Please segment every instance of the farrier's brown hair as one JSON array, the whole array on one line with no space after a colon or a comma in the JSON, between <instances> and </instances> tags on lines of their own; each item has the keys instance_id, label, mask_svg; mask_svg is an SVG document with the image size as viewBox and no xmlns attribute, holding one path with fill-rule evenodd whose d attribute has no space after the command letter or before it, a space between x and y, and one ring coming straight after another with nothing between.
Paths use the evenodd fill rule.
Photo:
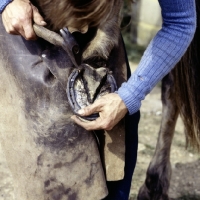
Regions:
<instances>
[{"instance_id":1,"label":"farrier's brown hair","mask_svg":"<svg viewBox=\"0 0 200 200\"><path fill-rule=\"evenodd\" d=\"M57 31L62 28L64 27L68 27L70 26L76 28L81 28L85 26L86 25L93 26L97 26L103 22L108 18L113 7L116 0L32 0L32 1L38 8L43 15L48 24L50 29Z\"/></svg>"}]
</instances>

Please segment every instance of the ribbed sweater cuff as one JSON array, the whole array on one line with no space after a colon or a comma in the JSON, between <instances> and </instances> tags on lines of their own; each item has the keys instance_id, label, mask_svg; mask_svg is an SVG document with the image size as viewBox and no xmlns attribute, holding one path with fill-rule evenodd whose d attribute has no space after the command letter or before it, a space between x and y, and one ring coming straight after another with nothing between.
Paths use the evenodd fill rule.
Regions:
<instances>
[{"instance_id":1,"label":"ribbed sweater cuff","mask_svg":"<svg viewBox=\"0 0 200 200\"><path fill-rule=\"evenodd\" d=\"M134 81L134 86L129 84L130 83L123 83L122 85L117 92L118 94L125 104L128 110L130 115L134 114L136 112L140 109L141 105L141 101L144 100L147 90L149 93L150 89L150 88L146 81L141 80L140 77L135 76L137 75L132 75L131 79L133 79L130 81ZM133 80L134 79L136 80Z\"/></svg>"},{"instance_id":2,"label":"ribbed sweater cuff","mask_svg":"<svg viewBox=\"0 0 200 200\"><path fill-rule=\"evenodd\" d=\"M120 88L118 91L118 94L125 104L128 110L130 115L138 111L141 105L141 103L140 102L135 99L137 98L130 98L131 93L127 91L126 92L124 91Z\"/></svg>"},{"instance_id":3,"label":"ribbed sweater cuff","mask_svg":"<svg viewBox=\"0 0 200 200\"><path fill-rule=\"evenodd\" d=\"M6 6L11 2L13 1L11 0L1 0L0 3L0 13L2 13Z\"/></svg>"}]
</instances>

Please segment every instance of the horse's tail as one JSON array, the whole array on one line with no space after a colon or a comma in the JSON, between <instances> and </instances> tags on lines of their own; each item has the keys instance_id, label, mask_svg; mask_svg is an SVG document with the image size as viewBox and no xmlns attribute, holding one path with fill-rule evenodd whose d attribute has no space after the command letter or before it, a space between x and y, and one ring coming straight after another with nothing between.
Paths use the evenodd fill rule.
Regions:
<instances>
[{"instance_id":1,"label":"horse's tail","mask_svg":"<svg viewBox=\"0 0 200 200\"><path fill-rule=\"evenodd\" d=\"M187 147L191 146L200 151L200 1L196 0L197 12L197 27L195 35L190 46L185 54L181 60L177 65L174 70L174 77L176 101L180 112L180 115L183 121L185 127L186 139L186 143Z\"/></svg>"}]
</instances>

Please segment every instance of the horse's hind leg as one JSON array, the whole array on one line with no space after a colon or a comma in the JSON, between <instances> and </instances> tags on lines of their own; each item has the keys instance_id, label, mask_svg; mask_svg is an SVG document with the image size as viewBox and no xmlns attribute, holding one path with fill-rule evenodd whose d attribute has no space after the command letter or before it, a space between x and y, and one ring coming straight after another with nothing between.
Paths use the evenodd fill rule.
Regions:
<instances>
[{"instance_id":1,"label":"horse's hind leg","mask_svg":"<svg viewBox=\"0 0 200 200\"><path fill-rule=\"evenodd\" d=\"M140 189L138 196L138 200L168 200L168 196L167 193L169 188L170 182L171 171L170 160L170 149L174 133L175 125L177 120L178 114L178 109L176 103L174 99L175 96L173 84L173 75L174 74L170 73L163 79L162 84L162 97L163 111L162 120L161 124L158 138L155 152L147 171L145 183L143 185Z\"/></svg>"}]
</instances>

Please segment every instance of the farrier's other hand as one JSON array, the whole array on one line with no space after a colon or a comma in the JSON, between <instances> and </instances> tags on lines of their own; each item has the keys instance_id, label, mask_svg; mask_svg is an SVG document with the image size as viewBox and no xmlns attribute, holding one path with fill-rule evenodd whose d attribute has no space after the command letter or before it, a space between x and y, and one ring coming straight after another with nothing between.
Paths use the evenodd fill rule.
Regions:
<instances>
[{"instance_id":1,"label":"farrier's other hand","mask_svg":"<svg viewBox=\"0 0 200 200\"><path fill-rule=\"evenodd\" d=\"M39 13L37 8L31 4L29 0L13 0L12 2L8 4L2 13L2 20L6 30L8 33L18 35L22 35L25 39L30 40L34 40L37 38L35 33L33 29L32 23L34 22L39 25L46 25L46 23L43 18Z\"/></svg>"},{"instance_id":2,"label":"farrier's other hand","mask_svg":"<svg viewBox=\"0 0 200 200\"><path fill-rule=\"evenodd\" d=\"M97 129L111 130L125 115L128 111L124 103L117 93L111 93L102 97L96 101L91 105L80 110L79 111L80 116L86 116L90 115L94 113L99 113L100 116L95 120L93 121L85 122L79 119L77 116L73 115L72 118L77 124L81 126L87 130L99 130Z\"/></svg>"}]
</instances>

